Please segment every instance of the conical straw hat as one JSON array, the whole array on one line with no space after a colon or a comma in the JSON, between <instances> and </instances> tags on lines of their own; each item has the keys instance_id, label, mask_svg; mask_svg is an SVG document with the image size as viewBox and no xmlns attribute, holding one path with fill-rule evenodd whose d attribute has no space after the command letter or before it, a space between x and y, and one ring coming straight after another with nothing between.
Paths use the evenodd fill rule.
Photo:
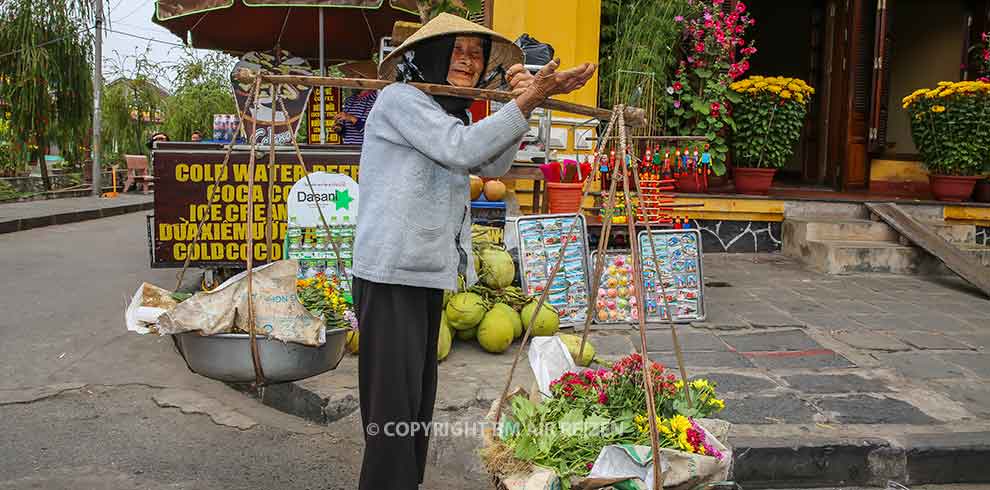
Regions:
<instances>
[{"instance_id":1,"label":"conical straw hat","mask_svg":"<svg viewBox=\"0 0 990 490\"><path fill-rule=\"evenodd\" d=\"M494 69L500 65L507 71L513 65L523 63L523 51L509 39L494 31L460 17L451 14L441 13L418 30L382 61L379 67L379 78L385 80L395 80L398 64L401 60L404 53L413 48L422 41L450 34L459 35L467 35L486 36L491 39L491 53L482 78L488 76ZM502 79L494 79L483 88L493 88L499 84Z\"/></svg>"}]
</instances>

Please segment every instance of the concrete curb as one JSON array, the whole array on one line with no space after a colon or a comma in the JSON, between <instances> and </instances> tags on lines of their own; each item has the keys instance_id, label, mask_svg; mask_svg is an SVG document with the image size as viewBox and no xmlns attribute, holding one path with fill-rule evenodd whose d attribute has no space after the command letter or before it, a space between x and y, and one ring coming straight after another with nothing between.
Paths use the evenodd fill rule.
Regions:
<instances>
[{"instance_id":1,"label":"concrete curb","mask_svg":"<svg viewBox=\"0 0 990 490\"><path fill-rule=\"evenodd\" d=\"M877 437L826 439L814 436L802 437L784 436L778 438L735 436L730 433L727 443L733 447L734 457L731 479L746 489L777 488L864 486L884 486L891 480L907 485L990 482L990 432L945 432L903 435L896 441ZM327 425L353 414L358 408L358 400L352 396L326 397L295 383L266 387L262 401L267 406L321 425ZM480 446L480 439L454 439L455 448L431 443L431 451L453 452L462 456L455 459L465 473L477 472L473 455ZM455 413L437 411L436 420L448 418ZM768 433L773 433L778 425L759 426ZM753 426L746 426L744 432L753 433ZM488 475L478 474L471 477L482 479ZM446 461L448 467L456 461Z\"/></svg>"},{"instance_id":2,"label":"concrete curb","mask_svg":"<svg viewBox=\"0 0 990 490\"><path fill-rule=\"evenodd\" d=\"M986 463L990 458L990 432L960 432L910 435L900 444L880 439L833 441L784 440L761 438L729 438L735 453L732 478L746 488L779 488L857 486L885 486L891 480L906 485L982 483L990 482L990 468Z\"/></svg>"},{"instance_id":3,"label":"concrete curb","mask_svg":"<svg viewBox=\"0 0 990 490\"><path fill-rule=\"evenodd\" d=\"M48 226L59 225L83 221L103 218L153 209L155 203L151 202L129 204L108 207L78 210L50 215L27 218L22 218L0 221L0 234L10 233Z\"/></svg>"}]
</instances>

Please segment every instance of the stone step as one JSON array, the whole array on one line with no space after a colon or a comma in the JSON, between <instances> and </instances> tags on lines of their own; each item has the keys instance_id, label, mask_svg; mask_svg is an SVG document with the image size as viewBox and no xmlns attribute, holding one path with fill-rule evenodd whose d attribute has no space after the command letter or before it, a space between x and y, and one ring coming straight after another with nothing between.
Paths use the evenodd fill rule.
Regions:
<instances>
[{"instance_id":1,"label":"stone step","mask_svg":"<svg viewBox=\"0 0 990 490\"><path fill-rule=\"evenodd\" d=\"M799 257L816 270L831 274L876 273L912 274L934 269L936 264L929 264L934 259L919 248L901 245L895 242L842 240L808 240L801 248Z\"/></svg>"},{"instance_id":2,"label":"stone step","mask_svg":"<svg viewBox=\"0 0 990 490\"><path fill-rule=\"evenodd\" d=\"M865 241L884 241L893 242L898 240L898 233L885 223L859 219L789 219L783 222L785 242L790 232L792 236L808 240L842 240Z\"/></svg>"},{"instance_id":3,"label":"stone step","mask_svg":"<svg viewBox=\"0 0 990 490\"><path fill-rule=\"evenodd\" d=\"M931 229L938 235L950 243L959 244L976 244L976 226L969 224L957 224L947 223L943 221L920 221L925 225Z\"/></svg>"}]
</instances>

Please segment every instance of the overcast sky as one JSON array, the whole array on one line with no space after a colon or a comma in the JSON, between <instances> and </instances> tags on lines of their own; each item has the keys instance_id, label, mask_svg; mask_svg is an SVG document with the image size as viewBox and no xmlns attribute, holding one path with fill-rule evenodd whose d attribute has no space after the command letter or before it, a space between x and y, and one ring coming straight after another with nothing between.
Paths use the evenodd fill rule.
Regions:
<instances>
[{"instance_id":1,"label":"overcast sky","mask_svg":"<svg viewBox=\"0 0 990 490\"><path fill-rule=\"evenodd\" d=\"M107 29L120 32L107 32L103 43L104 73L107 78L114 76L112 69L116 60L123 59L128 69L133 66L132 60L125 59L149 48L149 56L152 61L159 64L166 64L179 58L182 48L172 45L181 45L181 40L164 28L152 22L155 0L104 0L105 15L108 20ZM155 41L140 39L132 36L154 39Z\"/></svg>"}]
</instances>

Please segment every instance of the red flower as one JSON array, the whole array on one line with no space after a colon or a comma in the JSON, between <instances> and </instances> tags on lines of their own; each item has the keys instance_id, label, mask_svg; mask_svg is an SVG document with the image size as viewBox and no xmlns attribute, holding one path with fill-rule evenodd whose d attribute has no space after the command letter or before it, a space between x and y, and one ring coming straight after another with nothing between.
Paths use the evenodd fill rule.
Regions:
<instances>
[{"instance_id":1,"label":"red flower","mask_svg":"<svg viewBox=\"0 0 990 490\"><path fill-rule=\"evenodd\" d=\"M740 1L741 2L737 2L735 10L739 13L742 13L746 11L746 7L744 3Z\"/></svg>"},{"instance_id":2,"label":"red flower","mask_svg":"<svg viewBox=\"0 0 990 490\"><path fill-rule=\"evenodd\" d=\"M695 51L698 53L703 53L705 50L705 44L700 42L695 44Z\"/></svg>"},{"instance_id":3,"label":"red flower","mask_svg":"<svg viewBox=\"0 0 990 490\"><path fill-rule=\"evenodd\" d=\"M717 102L713 102L711 105L711 110L714 111L719 111L721 107L719 103Z\"/></svg>"},{"instance_id":4,"label":"red flower","mask_svg":"<svg viewBox=\"0 0 990 490\"><path fill-rule=\"evenodd\" d=\"M682 90L683 86L680 82L675 82L673 85L673 87L675 91L679 91Z\"/></svg>"},{"instance_id":5,"label":"red flower","mask_svg":"<svg viewBox=\"0 0 990 490\"><path fill-rule=\"evenodd\" d=\"M741 50L742 54L743 54L747 56L751 56L757 52L757 48L751 46L749 47L744 48Z\"/></svg>"},{"instance_id":6,"label":"red flower","mask_svg":"<svg viewBox=\"0 0 990 490\"><path fill-rule=\"evenodd\" d=\"M719 6L724 3L724 0L713 0L713 5L715 6Z\"/></svg>"}]
</instances>

